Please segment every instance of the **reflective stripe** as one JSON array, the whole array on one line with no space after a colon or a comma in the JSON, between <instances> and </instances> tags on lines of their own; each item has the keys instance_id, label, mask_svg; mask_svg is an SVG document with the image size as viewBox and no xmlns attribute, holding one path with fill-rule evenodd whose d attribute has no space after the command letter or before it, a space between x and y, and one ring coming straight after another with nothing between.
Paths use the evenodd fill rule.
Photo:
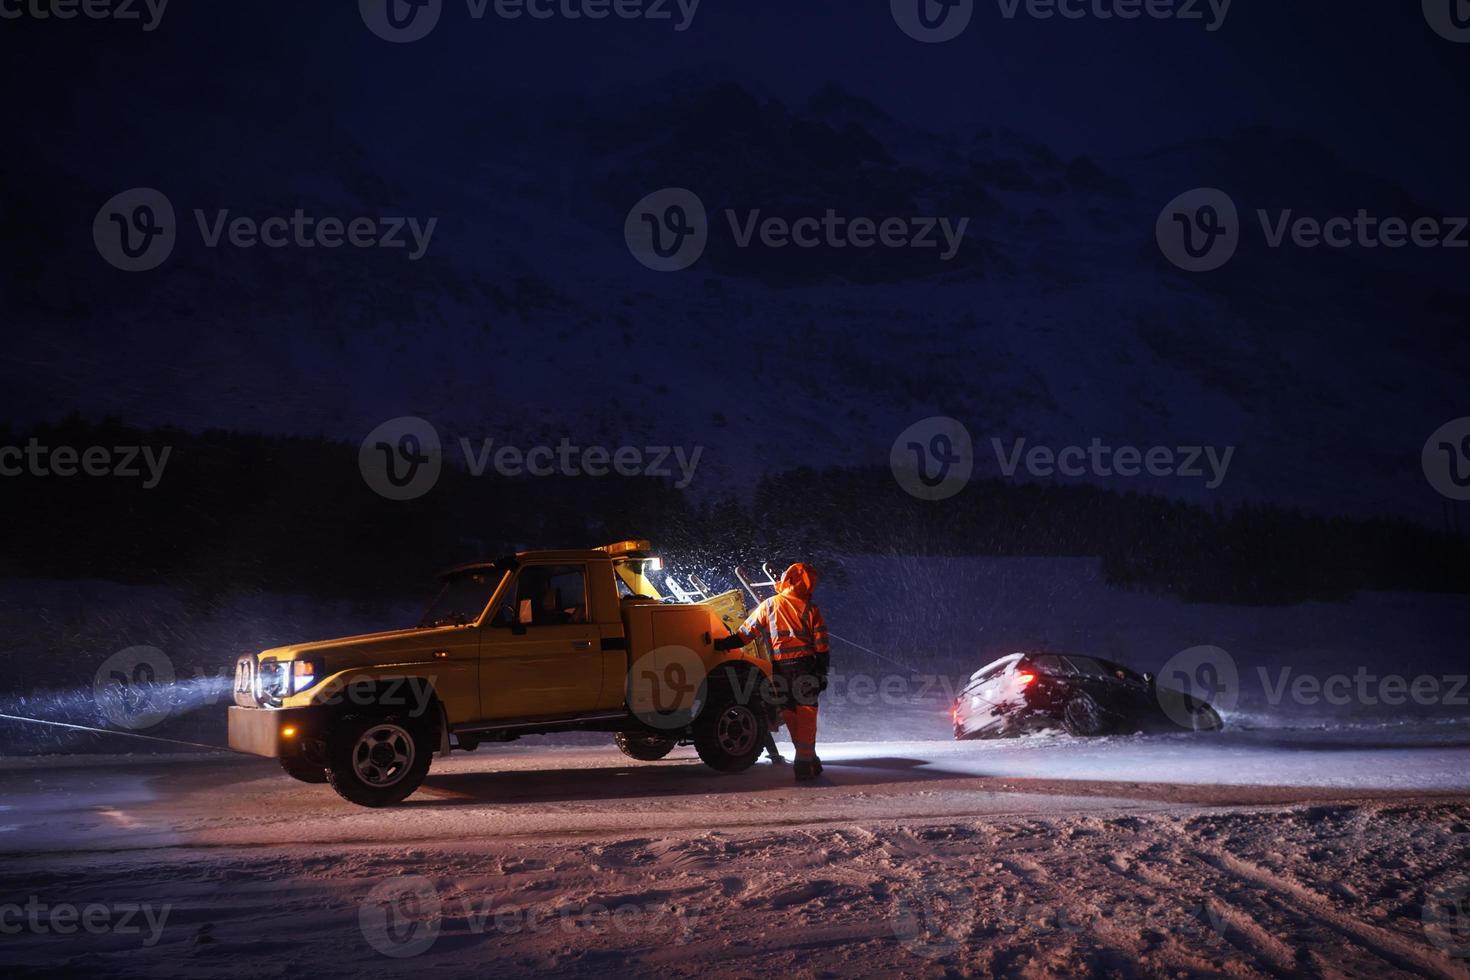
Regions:
<instances>
[{"instance_id":1,"label":"reflective stripe","mask_svg":"<svg viewBox=\"0 0 1470 980\"><path fill-rule=\"evenodd\" d=\"M782 662L810 657L813 655L809 648L801 648L789 651L778 651L772 654L772 660Z\"/></svg>"},{"instance_id":2,"label":"reflective stripe","mask_svg":"<svg viewBox=\"0 0 1470 980\"><path fill-rule=\"evenodd\" d=\"M778 593L759 604L740 628L740 634L749 641L758 635L764 638L770 646L773 661L785 661L811 655L828 653L827 630L814 603L802 601L786 593Z\"/></svg>"}]
</instances>

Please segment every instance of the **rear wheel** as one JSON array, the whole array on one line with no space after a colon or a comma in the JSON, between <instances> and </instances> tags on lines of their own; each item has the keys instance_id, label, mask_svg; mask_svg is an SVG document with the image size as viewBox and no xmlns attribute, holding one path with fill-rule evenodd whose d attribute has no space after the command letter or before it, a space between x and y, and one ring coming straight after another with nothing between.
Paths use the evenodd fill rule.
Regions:
<instances>
[{"instance_id":1,"label":"rear wheel","mask_svg":"<svg viewBox=\"0 0 1470 980\"><path fill-rule=\"evenodd\" d=\"M301 756L282 757L278 760L286 774L299 781L311 784L324 784L328 781L325 768L320 765L313 765Z\"/></svg>"},{"instance_id":2,"label":"rear wheel","mask_svg":"<svg viewBox=\"0 0 1470 980\"><path fill-rule=\"evenodd\" d=\"M411 720L395 716L377 718L353 717L345 718L329 738L327 748L328 765L326 774L329 784L345 799L361 806L378 807L396 804L409 796L421 784L429 769L433 747L430 738Z\"/></svg>"},{"instance_id":3,"label":"rear wheel","mask_svg":"<svg viewBox=\"0 0 1470 980\"><path fill-rule=\"evenodd\" d=\"M1085 692L1078 692L1066 704L1063 714L1063 724L1066 731L1073 736L1090 737L1105 734L1107 726L1102 711L1093 698Z\"/></svg>"},{"instance_id":4,"label":"rear wheel","mask_svg":"<svg viewBox=\"0 0 1470 980\"><path fill-rule=\"evenodd\" d=\"M630 758L641 761L658 761L667 756L677 744L677 739L650 734L618 732L615 736L615 741L619 749Z\"/></svg>"},{"instance_id":5,"label":"rear wheel","mask_svg":"<svg viewBox=\"0 0 1470 980\"><path fill-rule=\"evenodd\" d=\"M709 700L693 724L694 744L700 759L711 768L723 772L741 772L751 767L760 756L767 724L760 704L740 703L731 692L713 688Z\"/></svg>"}]
</instances>

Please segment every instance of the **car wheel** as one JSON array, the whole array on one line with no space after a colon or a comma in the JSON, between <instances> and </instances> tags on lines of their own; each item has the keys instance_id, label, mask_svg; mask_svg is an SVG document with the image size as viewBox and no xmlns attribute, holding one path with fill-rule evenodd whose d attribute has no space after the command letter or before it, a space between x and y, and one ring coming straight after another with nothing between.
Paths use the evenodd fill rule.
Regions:
<instances>
[{"instance_id":1,"label":"car wheel","mask_svg":"<svg viewBox=\"0 0 1470 980\"><path fill-rule=\"evenodd\" d=\"M1085 692L1078 692L1066 704L1063 714L1063 724L1066 731L1073 736L1082 737L1090 737L1104 734L1107 726L1102 712L1094 699Z\"/></svg>"},{"instance_id":2,"label":"car wheel","mask_svg":"<svg viewBox=\"0 0 1470 980\"><path fill-rule=\"evenodd\" d=\"M1192 717L1194 731L1211 732L1220 731L1223 727L1223 722L1218 712L1211 706L1207 704L1201 704L1194 713Z\"/></svg>"},{"instance_id":3,"label":"car wheel","mask_svg":"<svg viewBox=\"0 0 1470 980\"><path fill-rule=\"evenodd\" d=\"M345 719L328 739L327 754L328 760L327 779L337 793L350 802L367 807L381 807L401 802L417 789L427 774L431 761L433 745L420 726L411 720L393 716L374 718L358 717Z\"/></svg>"},{"instance_id":4,"label":"car wheel","mask_svg":"<svg viewBox=\"0 0 1470 980\"><path fill-rule=\"evenodd\" d=\"M659 761L670 753L677 743L677 739L649 734L620 732L615 735L616 746L626 755L638 761Z\"/></svg>"},{"instance_id":5,"label":"car wheel","mask_svg":"<svg viewBox=\"0 0 1470 980\"><path fill-rule=\"evenodd\" d=\"M328 782L325 768L320 765L314 765L300 756L284 756L279 759L280 764L285 773L294 779L308 784L324 784Z\"/></svg>"},{"instance_id":6,"label":"car wheel","mask_svg":"<svg viewBox=\"0 0 1470 980\"><path fill-rule=\"evenodd\" d=\"M740 703L729 691L717 696L712 690L712 697L695 720L693 730L695 748L701 760L710 767L721 772L740 772L752 767L763 749L763 735L766 729L764 713L759 704Z\"/></svg>"}]
</instances>

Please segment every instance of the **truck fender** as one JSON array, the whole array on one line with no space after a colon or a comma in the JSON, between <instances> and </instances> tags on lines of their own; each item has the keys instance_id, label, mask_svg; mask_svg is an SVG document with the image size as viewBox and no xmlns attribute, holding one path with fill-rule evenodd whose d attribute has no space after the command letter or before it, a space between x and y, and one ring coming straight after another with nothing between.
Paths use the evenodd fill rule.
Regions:
<instances>
[{"instance_id":1,"label":"truck fender","mask_svg":"<svg viewBox=\"0 0 1470 980\"><path fill-rule=\"evenodd\" d=\"M367 667L343 671L326 679L311 695L310 705L334 708L343 714L356 709L379 709L401 714L413 719L426 718L439 729L439 743L446 741L448 727L445 709L431 679L410 671L395 671Z\"/></svg>"}]
</instances>

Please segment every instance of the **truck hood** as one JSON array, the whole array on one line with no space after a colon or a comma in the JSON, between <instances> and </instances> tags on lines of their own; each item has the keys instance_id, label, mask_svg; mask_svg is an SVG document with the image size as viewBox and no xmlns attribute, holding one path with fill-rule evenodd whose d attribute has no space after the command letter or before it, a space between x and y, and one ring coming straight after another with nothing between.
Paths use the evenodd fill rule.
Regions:
<instances>
[{"instance_id":1,"label":"truck hood","mask_svg":"<svg viewBox=\"0 0 1470 980\"><path fill-rule=\"evenodd\" d=\"M339 660L356 660L356 655L382 655L391 650L407 651L423 646L433 646L446 634L457 634L474 627L445 626L426 629L411 628L287 645L261 651L257 656L258 660L271 658L285 660L311 656L320 656L334 662Z\"/></svg>"}]
</instances>

